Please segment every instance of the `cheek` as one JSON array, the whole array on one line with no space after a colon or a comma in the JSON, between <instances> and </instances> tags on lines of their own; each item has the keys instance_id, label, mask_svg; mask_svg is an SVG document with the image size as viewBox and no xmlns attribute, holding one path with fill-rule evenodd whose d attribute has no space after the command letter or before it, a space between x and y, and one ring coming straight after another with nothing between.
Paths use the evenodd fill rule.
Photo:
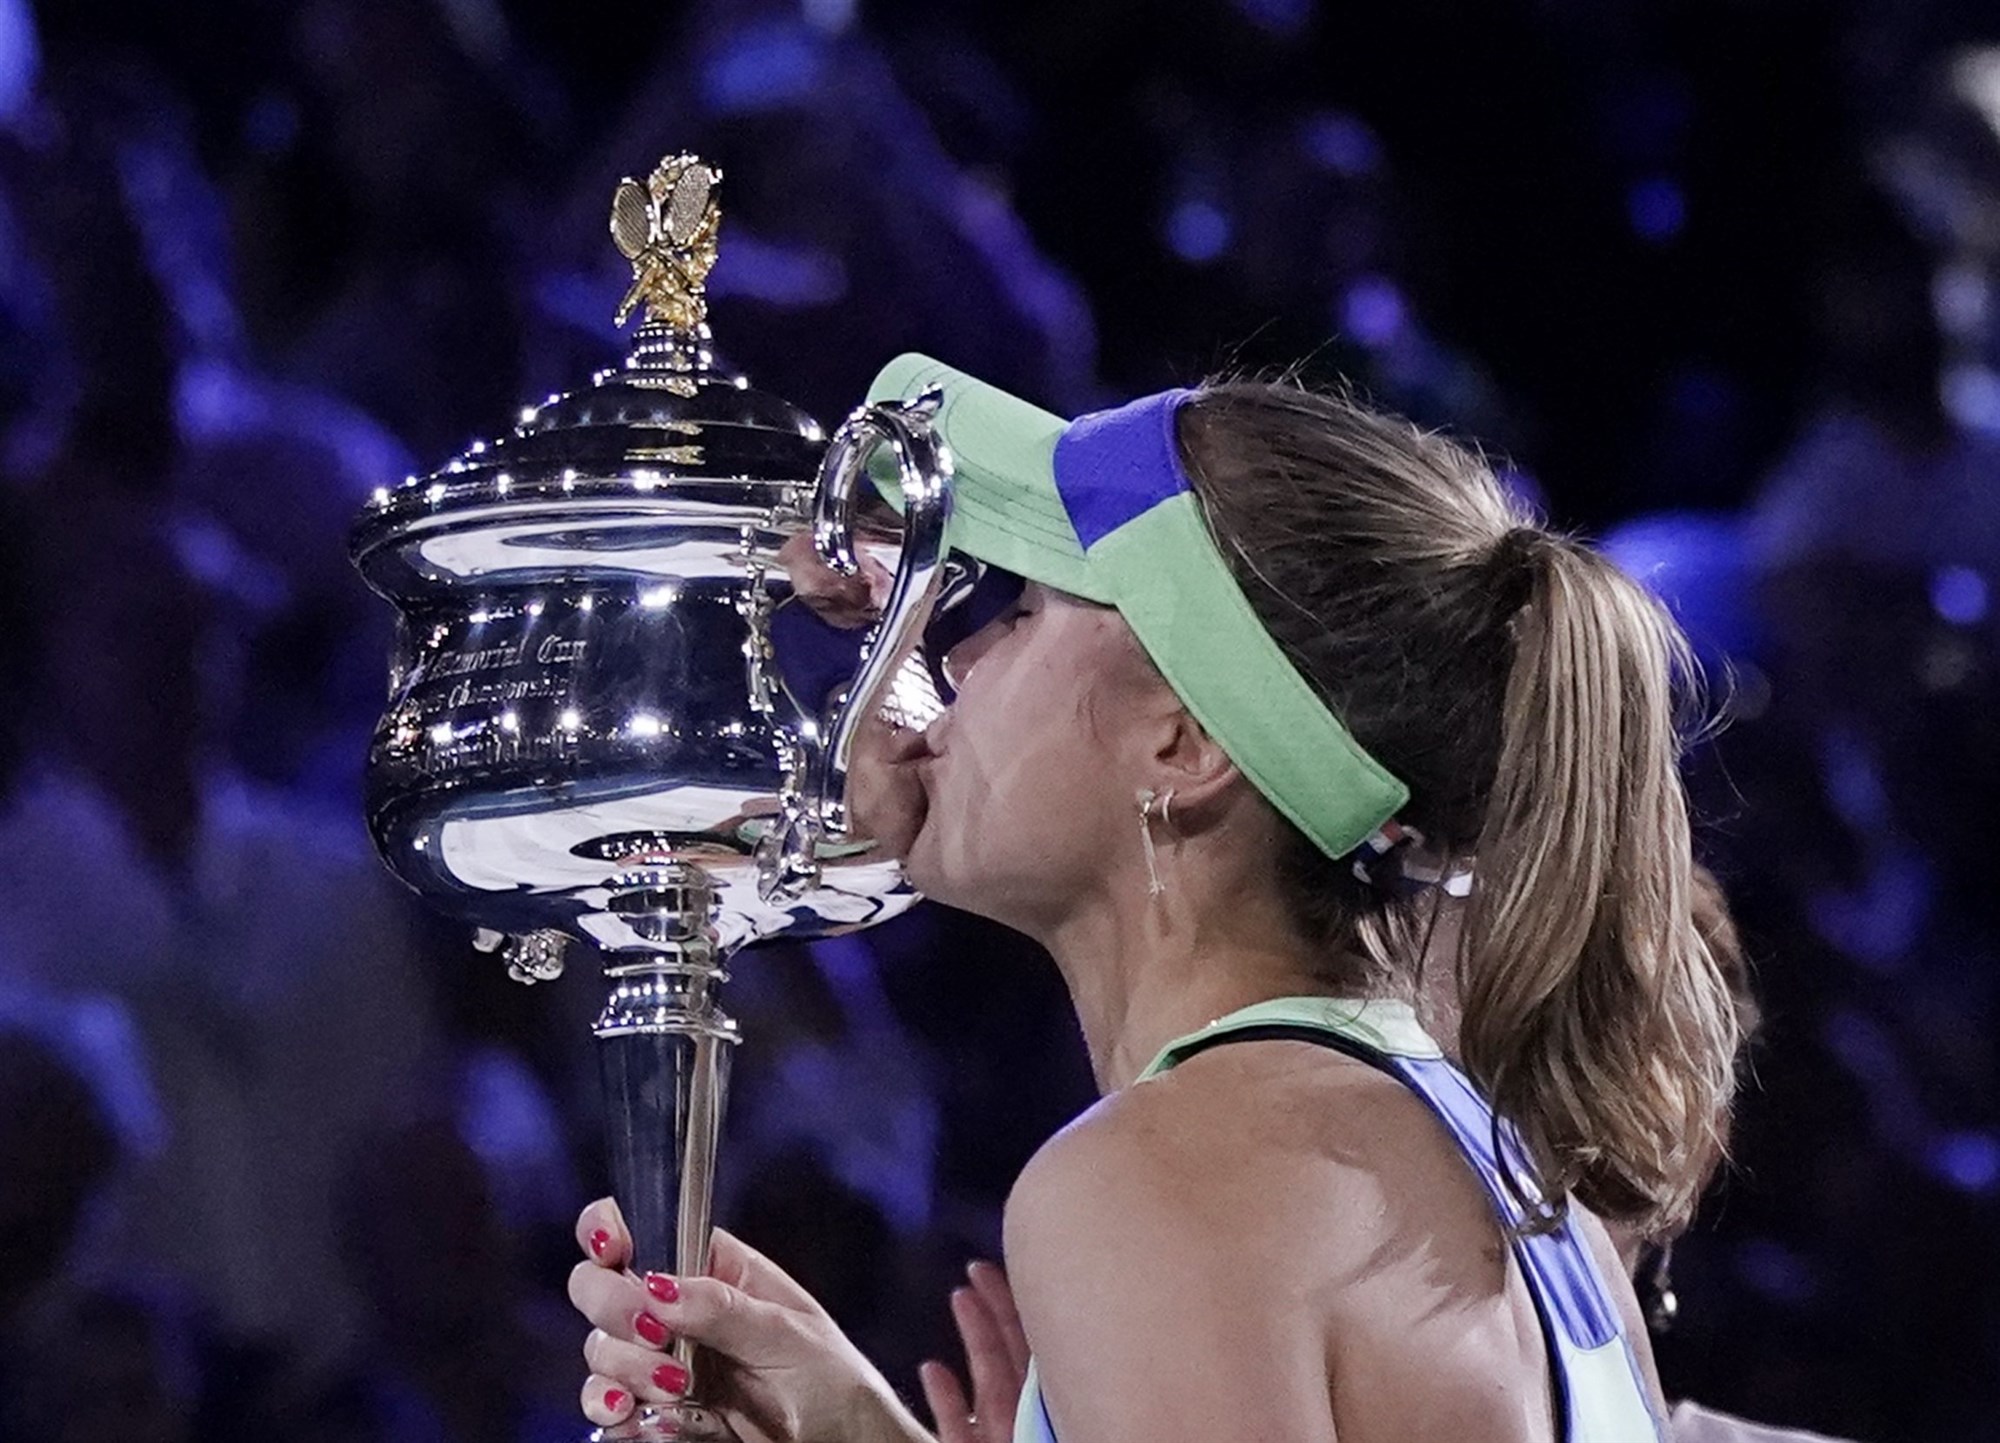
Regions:
<instances>
[{"instance_id":1,"label":"cheek","mask_svg":"<svg viewBox=\"0 0 2000 1443\"><path fill-rule=\"evenodd\" d=\"M1039 658L1034 648L991 656L976 669L952 709L946 753L934 775L936 785L926 831L911 859L913 866L989 890L1014 879L1048 879L1050 874L1089 871L1091 858L1105 846L1105 818L1115 812L1123 770L1117 763L1101 715L1107 703L1073 664L1060 664L1061 650L1049 646ZM941 879L935 875L926 890L940 892Z\"/></svg>"},{"instance_id":2,"label":"cheek","mask_svg":"<svg viewBox=\"0 0 2000 1443\"><path fill-rule=\"evenodd\" d=\"M993 789L1034 791L1104 770L1104 746L1094 719L1093 679L1075 664L1069 649L1057 644L1058 638L1037 638L1011 655L995 655L994 665L975 675L974 685L958 705L968 745L979 771Z\"/></svg>"}]
</instances>

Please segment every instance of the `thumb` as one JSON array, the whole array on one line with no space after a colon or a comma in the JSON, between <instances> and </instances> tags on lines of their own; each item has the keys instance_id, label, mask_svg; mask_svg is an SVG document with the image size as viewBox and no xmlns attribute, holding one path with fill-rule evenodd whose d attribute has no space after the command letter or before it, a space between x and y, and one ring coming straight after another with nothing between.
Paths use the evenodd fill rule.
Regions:
<instances>
[{"instance_id":1,"label":"thumb","mask_svg":"<svg viewBox=\"0 0 2000 1443\"><path fill-rule=\"evenodd\" d=\"M824 1309L808 1291L772 1260L724 1229L716 1227L713 1231L709 1275L758 1300L789 1309L824 1316Z\"/></svg>"}]
</instances>

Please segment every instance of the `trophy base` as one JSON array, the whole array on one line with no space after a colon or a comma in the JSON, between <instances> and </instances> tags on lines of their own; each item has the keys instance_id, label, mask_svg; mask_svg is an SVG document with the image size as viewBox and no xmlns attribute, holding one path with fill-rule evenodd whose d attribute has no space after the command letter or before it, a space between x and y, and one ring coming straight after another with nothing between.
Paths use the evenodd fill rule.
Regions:
<instances>
[{"instance_id":1,"label":"trophy base","mask_svg":"<svg viewBox=\"0 0 2000 1443\"><path fill-rule=\"evenodd\" d=\"M737 1437L715 1411L693 1403L677 1402L642 1408L623 1423L593 1431L589 1436L589 1443L680 1443L737 1443Z\"/></svg>"}]
</instances>

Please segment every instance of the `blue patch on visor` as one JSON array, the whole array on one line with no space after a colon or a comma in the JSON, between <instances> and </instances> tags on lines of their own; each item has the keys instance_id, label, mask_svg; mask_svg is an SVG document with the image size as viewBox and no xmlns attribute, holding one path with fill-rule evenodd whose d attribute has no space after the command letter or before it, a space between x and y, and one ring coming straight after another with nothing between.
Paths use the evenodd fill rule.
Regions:
<instances>
[{"instance_id":1,"label":"blue patch on visor","mask_svg":"<svg viewBox=\"0 0 2000 1443\"><path fill-rule=\"evenodd\" d=\"M1058 438L1053 459L1055 485L1079 540L1085 550L1156 505L1191 489L1180 455L1175 419L1179 407L1196 394L1192 390L1176 389L1149 396L1114 409L1089 414L1075 420Z\"/></svg>"}]
</instances>

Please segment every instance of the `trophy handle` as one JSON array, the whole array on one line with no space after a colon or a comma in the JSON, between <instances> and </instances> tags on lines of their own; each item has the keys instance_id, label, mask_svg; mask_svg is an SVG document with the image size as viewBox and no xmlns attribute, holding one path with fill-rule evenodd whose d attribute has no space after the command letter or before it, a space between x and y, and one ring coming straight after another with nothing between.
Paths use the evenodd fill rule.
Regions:
<instances>
[{"instance_id":1,"label":"trophy handle","mask_svg":"<svg viewBox=\"0 0 2000 1443\"><path fill-rule=\"evenodd\" d=\"M825 730L824 760L816 812L820 834L835 842L848 836L847 792L852 750L860 727L876 710L907 648L929 618L944 578L945 534L951 508L953 466L950 452L929 424L942 403L942 392L933 386L908 400L865 406L853 412L834 435L820 469L813 537L818 556L832 569L850 577L860 571L854 548L854 513L859 484L877 450L887 446L896 461L905 525L901 556L884 612L866 648L856 680L836 703Z\"/></svg>"}]
</instances>

